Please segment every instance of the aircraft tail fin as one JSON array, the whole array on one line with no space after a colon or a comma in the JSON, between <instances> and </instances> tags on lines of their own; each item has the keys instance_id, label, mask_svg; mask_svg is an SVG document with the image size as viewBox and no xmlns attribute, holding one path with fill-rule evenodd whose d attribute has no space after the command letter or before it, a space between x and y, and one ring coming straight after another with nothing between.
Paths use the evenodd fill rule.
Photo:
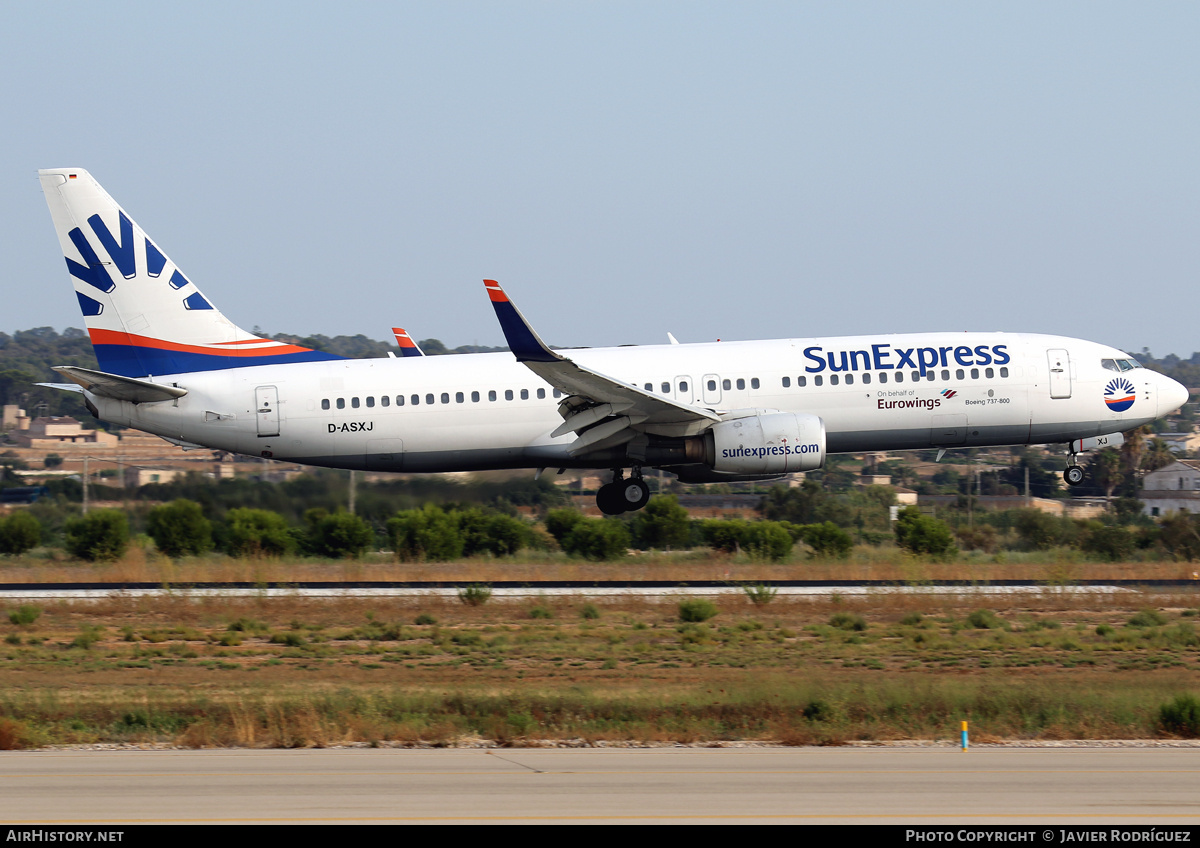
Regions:
<instances>
[{"instance_id":1,"label":"aircraft tail fin","mask_svg":"<svg viewBox=\"0 0 1200 848\"><path fill-rule=\"evenodd\" d=\"M408 332L402 328L392 328L393 333L400 349L401 355L405 357L424 356L423 352L417 343L413 340Z\"/></svg>"},{"instance_id":2,"label":"aircraft tail fin","mask_svg":"<svg viewBox=\"0 0 1200 848\"><path fill-rule=\"evenodd\" d=\"M39 176L83 316L102 371L131 378L278 363L340 359L334 355L257 336L238 327L226 318L84 169L40 169Z\"/></svg>"}]
</instances>

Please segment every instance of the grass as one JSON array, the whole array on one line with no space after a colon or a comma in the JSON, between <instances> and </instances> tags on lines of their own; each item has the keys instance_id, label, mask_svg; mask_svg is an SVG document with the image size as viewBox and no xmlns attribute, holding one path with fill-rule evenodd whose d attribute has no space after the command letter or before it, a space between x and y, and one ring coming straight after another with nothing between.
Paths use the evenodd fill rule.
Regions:
<instances>
[{"instance_id":1,"label":"grass","mask_svg":"<svg viewBox=\"0 0 1200 848\"><path fill-rule=\"evenodd\" d=\"M725 598L720 617L681 622L676 604L629 598L560 598L538 605L554 617L535 617L527 601L496 599L476 607L447 598L313 600L305 598L113 598L94 603L47 605L33 624L0 624L0 748L68 742L154 741L185 745L454 744L479 737L500 744L537 744L546 739L670 741L749 739L795 744L836 744L857 739L953 739L961 720L969 719L976 739L1143 738L1189 734L1189 724L1163 721L1163 706L1200 692L1200 637L1196 633L1195 596L1070 596L1051 593L988 599L987 609L970 596L778 597L764 608L739 595ZM973 618L1008 622L1005 627L972 627ZM1187 700L1175 713L1191 716ZM1126 626L1138 614L1145 624Z\"/></svg>"}]
</instances>

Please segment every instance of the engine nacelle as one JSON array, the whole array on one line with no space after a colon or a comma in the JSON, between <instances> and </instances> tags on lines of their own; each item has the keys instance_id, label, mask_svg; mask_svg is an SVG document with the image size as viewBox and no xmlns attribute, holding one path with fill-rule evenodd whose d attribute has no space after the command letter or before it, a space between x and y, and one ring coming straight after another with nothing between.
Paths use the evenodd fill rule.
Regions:
<instances>
[{"instance_id":1,"label":"engine nacelle","mask_svg":"<svg viewBox=\"0 0 1200 848\"><path fill-rule=\"evenodd\" d=\"M711 453L707 461L715 471L743 474L782 474L814 470L823 467L826 454L826 433L823 421L816 415L777 412L756 414L721 422L713 426L706 435L711 437Z\"/></svg>"}]
</instances>

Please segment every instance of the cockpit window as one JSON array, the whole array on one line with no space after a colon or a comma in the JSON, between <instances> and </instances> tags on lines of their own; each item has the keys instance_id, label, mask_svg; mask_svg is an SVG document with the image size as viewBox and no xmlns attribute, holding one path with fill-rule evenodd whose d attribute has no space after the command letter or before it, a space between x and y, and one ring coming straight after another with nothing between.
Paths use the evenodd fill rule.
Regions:
<instances>
[{"instance_id":1,"label":"cockpit window","mask_svg":"<svg viewBox=\"0 0 1200 848\"><path fill-rule=\"evenodd\" d=\"M1108 370L1122 372L1131 370L1141 368L1141 364L1134 359L1102 359L1101 362L1102 367Z\"/></svg>"},{"instance_id":2,"label":"cockpit window","mask_svg":"<svg viewBox=\"0 0 1200 848\"><path fill-rule=\"evenodd\" d=\"M1120 371L1120 369L1117 365L1115 359L1102 359L1101 362L1102 368L1113 371Z\"/></svg>"}]
</instances>

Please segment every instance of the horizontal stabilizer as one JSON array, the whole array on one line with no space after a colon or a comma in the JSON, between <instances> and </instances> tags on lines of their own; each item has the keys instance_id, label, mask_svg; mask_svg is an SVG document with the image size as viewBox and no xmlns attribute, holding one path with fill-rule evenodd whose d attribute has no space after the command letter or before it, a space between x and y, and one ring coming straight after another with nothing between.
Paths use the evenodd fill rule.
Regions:
<instances>
[{"instance_id":1,"label":"horizontal stabilizer","mask_svg":"<svg viewBox=\"0 0 1200 848\"><path fill-rule=\"evenodd\" d=\"M158 402L176 399L187 394L187 390L176 386L158 384L146 381L73 366L60 366L52 369L94 395L136 403Z\"/></svg>"}]
</instances>

